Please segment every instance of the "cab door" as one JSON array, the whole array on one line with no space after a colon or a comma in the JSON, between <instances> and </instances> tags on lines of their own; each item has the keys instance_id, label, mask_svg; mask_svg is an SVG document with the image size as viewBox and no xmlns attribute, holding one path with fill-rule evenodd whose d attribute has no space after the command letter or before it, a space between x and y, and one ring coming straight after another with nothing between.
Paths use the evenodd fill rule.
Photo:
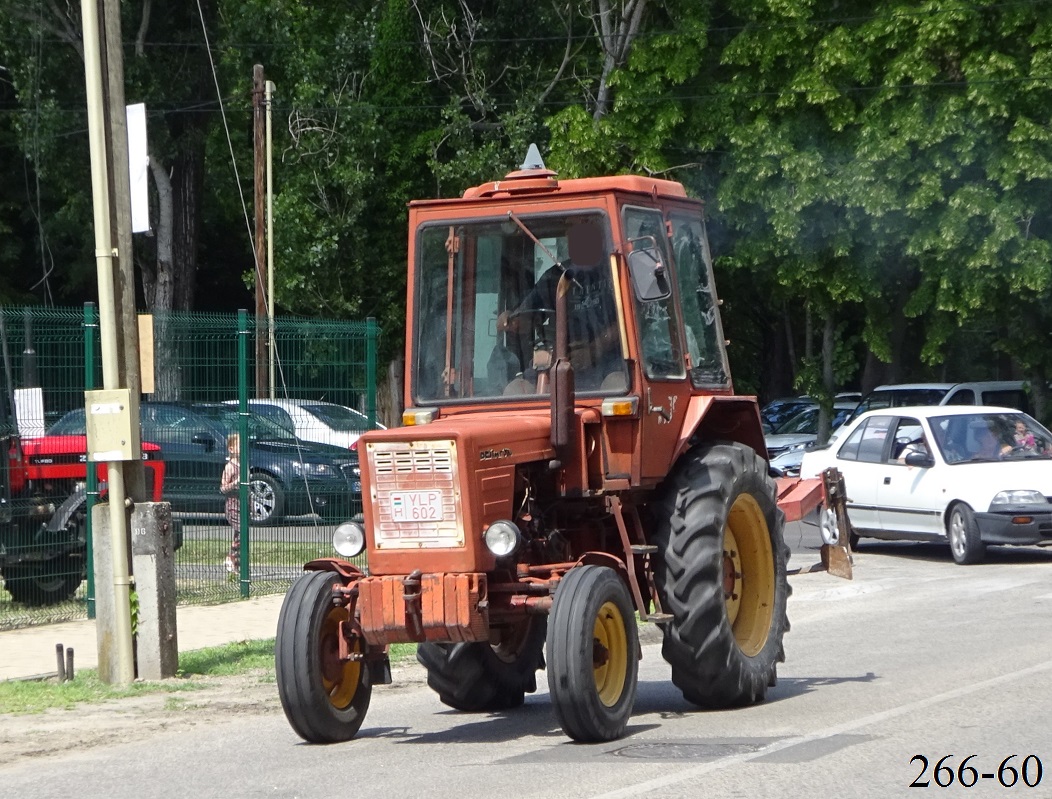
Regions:
<instances>
[{"instance_id":1,"label":"cab door","mask_svg":"<svg viewBox=\"0 0 1052 799\"><path fill-rule=\"evenodd\" d=\"M640 391L640 474L642 479L663 478L667 473L686 414L687 400L690 395L682 339L682 320L674 293L665 221L660 210L626 205L622 210L622 222L627 243L626 251L636 339L635 343L642 380ZM655 252L658 261L644 265L643 251Z\"/></svg>"}]
</instances>

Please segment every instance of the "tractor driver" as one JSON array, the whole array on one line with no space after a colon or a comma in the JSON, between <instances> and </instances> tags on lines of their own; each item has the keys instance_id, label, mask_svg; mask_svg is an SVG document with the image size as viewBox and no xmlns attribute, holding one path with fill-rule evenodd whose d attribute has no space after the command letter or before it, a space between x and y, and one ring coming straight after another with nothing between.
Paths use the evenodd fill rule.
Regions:
<instances>
[{"instance_id":1,"label":"tractor driver","mask_svg":"<svg viewBox=\"0 0 1052 799\"><path fill-rule=\"evenodd\" d=\"M593 219L573 223L567 232L569 264L557 264L547 270L514 310L501 312L496 325L499 331L518 331L521 321L529 316L524 311L555 308L557 287L564 271L571 282L567 299L570 360L575 372L575 383L583 390L596 390L612 374L620 375L622 387L627 383L610 273L601 228Z\"/></svg>"}]
</instances>

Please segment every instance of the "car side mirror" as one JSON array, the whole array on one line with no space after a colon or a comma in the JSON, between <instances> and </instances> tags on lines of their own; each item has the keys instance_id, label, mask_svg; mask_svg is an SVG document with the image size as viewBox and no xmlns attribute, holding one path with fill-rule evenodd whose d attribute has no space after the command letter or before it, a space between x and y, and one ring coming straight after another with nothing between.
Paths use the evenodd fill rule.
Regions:
<instances>
[{"instance_id":1,"label":"car side mirror","mask_svg":"<svg viewBox=\"0 0 1052 799\"><path fill-rule=\"evenodd\" d=\"M932 468L935 464L934 458L930 454L922 452L911 452L905 456L905 464L909 466L914 466L922 468Z\"/></svg>"},{"instance_id":2,"label":"car side mirror","mask_svg":"<svg viewBox=\"0 0 1052 799\"><path fill-rule=\"evenodd\" d=\"M192 440L191 438L192 443L202 445L206 452L211 452L215 449L216 443L212 436L204 432L200 432L193 435Z\"/></svg>"}]
</instances>

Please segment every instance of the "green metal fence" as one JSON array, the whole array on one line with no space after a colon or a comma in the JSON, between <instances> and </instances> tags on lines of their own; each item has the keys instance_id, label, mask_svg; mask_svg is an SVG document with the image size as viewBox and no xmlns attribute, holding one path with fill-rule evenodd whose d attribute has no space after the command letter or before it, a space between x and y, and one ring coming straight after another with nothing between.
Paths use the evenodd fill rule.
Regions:
<instances>
[{"instance_id":1,"label":"green metal fence","mask_svg":"<svg viewBox=\"0 0 1052 799\"><path fill-rule=\"evenodd\" d=\"M176 577L179 603L213 603L256 594L284 592L307 560L332 554L331 535L335 525L361 511L354 438L376 424L376 355L380 332L372 318L363 322L278 318L271 325L241 314L165 314L146 320L155 342L144 375L144 387L154 389L141 397L140 416L148 486L157 463L164 463L163 498L170 502L183 545L176 551ZM3 409L38 397L44 420L31 431L2 430L11 455L4 462L12 490L0 510L0 565L7 590L0 590L0 629L93 616L95 588L90 569L90 508L99 495L86 461L84 390L102 386L96 313L90 304L83 309L0 309L5 378ZM227 435L238 436L242 456L236 498L241 523L232 527L223 512L228 499L220 493L220 477L227 459ZM86 505L70 512L68 498L86 483ZM45 519L63 518L63 507L71 516L64 528L48 530ZM236 540L240 564L230 573L225 562ZM34 480L17 479L36 456Z\"/></svg>"}]
</instances>

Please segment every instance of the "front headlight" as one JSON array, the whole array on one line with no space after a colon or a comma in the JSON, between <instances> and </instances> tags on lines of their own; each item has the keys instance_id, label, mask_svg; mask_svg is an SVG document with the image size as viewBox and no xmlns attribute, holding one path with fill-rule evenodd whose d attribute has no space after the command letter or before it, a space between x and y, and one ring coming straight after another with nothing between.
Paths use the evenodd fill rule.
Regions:
<instances>
[{"instance_id":1,"label":"front headlight","mask_svg":"<svg viewBox=\"0 0 1052 799\"><path fill-rule=\"evenodd\" d=\"M336 473L335 469L332 465L323 463L312 463L294 462L293 467L294 473L298 476L331 478L335 477Z\"/></svg>"},{"instance_id":2,"label":"front headlight","mask_svg":"<svg viewBox=\"0 0 1052 799\"><path fill-rule=\"evenodd\" d=\"M1008 490L996 494L991 501L991 507L999 505L1026 505L1030 504L1039 505L1047 505L1048 501L1044 495L1039 491L1033 490Z\"/></svg>"},{"instance_id":3,"label":"front headlight","mask_svg":"<svg viewBox=\"0 0 1052 799\"><path fill-rule=\"evenodd\" d=\"M512 521L501 520L495 522L488 527L484 535L484 540L487 547L496 557L501 558L513 555L518 549L522 539L519 529Z\"/></svg>"},{"instance_id":4,"label":"front headlight","mask_svg":"<svg viewBox=\"0 0 1052 799\"><path fill-rule=\"evenodd\" d=\"M333 546L337 553L346 558L352 558L360 554L365 549L365 532L362 524L355 521L339 524L333 534Z\"/></svg>"}]
</instances>

